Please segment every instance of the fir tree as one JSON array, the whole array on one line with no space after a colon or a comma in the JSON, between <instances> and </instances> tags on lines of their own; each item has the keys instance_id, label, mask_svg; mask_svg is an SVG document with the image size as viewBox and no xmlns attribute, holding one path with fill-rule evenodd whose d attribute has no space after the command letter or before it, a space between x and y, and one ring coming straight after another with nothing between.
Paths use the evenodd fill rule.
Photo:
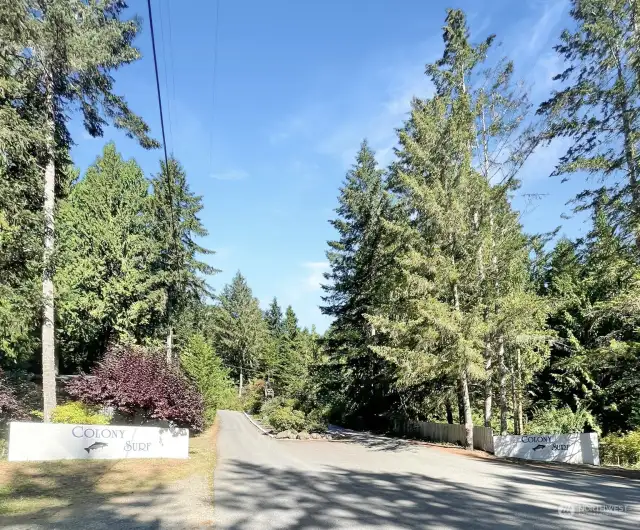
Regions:
<instances>
[{"instance_id":1,"label":"fir tree","mask_svg":"<svg viewBox=\"0 0 640 530\"><path fill-rule=\"evenodd\" d=\"M371 420L377 417L380 410L387 411L392 408L392 370L386 361L370 349L378 340L365 315L378 309L385 298L388 287L393 283L393 265L394 253L401 240L392 238L385 226L385 219L391 215L391 198L385 188L384 173L377 165L374 152L364 140L352 168L347 174L340 193L336 219L330 222L340 238L330 242L327 256L331 269L326 278L323 312L335 318L323 342L330 353L329 369L334 370L334 375L326 380L332 382L331 392L341 393L346 401L346 422L352 417L361 417Z\"/></svg>"},{"instance_id":2,"label":"fir tree","mask_svg":"<svg viewBox=\"0 0 640 530\"><path fill-rule=\"evenodd\" d=\"M210 290L204 276L219 272L213 267L198 258L202 255L209 255L215 253L201 246L195 239L209 235L198 216L203 207L201 197L195 195L190 191L183 168L175 158L170 158L168 167L161 161L161 171L152 179L153 193L151 203L154 232L157 248L155 267L165 291L165 319L167 343L167 357L171 363L173 356L172 348L173 338L173 329L179 316L190 304L210 295Z\"/></svg>"},{"instance_id":3,"label":"fir tree","mask_svg":"<svg viewBox=\"0 0 640 530\"><path fill-rule=\"evenodd\" d=\"M473 168L474 108L469 91L469 82L474 70L484 59L493 37L476 46L470 45L464 14L457 10L449 10L444 27L445 50L442 58L426 68L436 88L436 96L427 101L413 100L411 120L400 133L399 161L394 168L391 183L405 213L398 223L407 236L408 247L399 262L403 272L403 280L393 293L394 303L391 311L375 315L369 319L390 338L389 346L374 346L375 350L398 366L402 385L410 385L443 377L459 385L466 436L466 448L473 449L473 427L469 385L471 380L484 378L482 350L486 329L483 319L481 289L477 258L486 235L486 226L477 225L478 207L489 196L489 183Z\"/></svg>"},{"instance_id":4,"label":"fir tree","mask_svg":"<svg viewBox=\"0 0 640 530\"><path fill-rule=\"evenodd\" d=\"M21 28L16 32L13 50L17 58L26 64L24 74L39 97L38 105L39 127L42 132L42 147L40 161L42 167L44 228L43 278L42 359L44 403L44 417L47 422L56 402L55 383L54 289L53 282L54 225L56 186L63 182L63 166L70 140L67 124L72 109L77 105L83 115L85 128L93 136L101 136L105 124L109 121L140 141L144 147L157 147L157 143L148 137L148 128L140 118L131 112L124 99L113 92L113 80L109 72L140 57L138 50L131 45L139 28L136 20L121 20L120 16L125 6L123 2L112 1L99 3L63 0L27 0L19 3L3 2L1 20L10 20L10 26Z\"/></svg>"},{"instance_id":5,"label":"fir tree","mask_svg":"<svg viewBox=\"0 0 640 530\"><path fill-rule=\"evenodd\" d=\"M157 245L153 237L149 205L148 182L135 160L124 161L113 144L107 144L102 154L88 170L84 178L74 185L69 197L61 203L58 224L59 246L55 281L59 297L58 330L63 363L68 370L81 367L87 370L105 351L110 342L129 338L139 342L153 336L157 322L161 321L164 310L162 305L163 295L160 280L153 268L153 258Z\"/></svg>"},{"instance_id":6,"label":"fir tree","mask_svg":"<svg viewBox=\"0 0 640 530\"><path fill-rule=\"evenodd\" d=\"M638 140L640 136L640 91L639 74L640 56L637 49L638 35L637 19L639 6L637 1L603 0L572 0L571 15L577 24L574 31L564 30L560 42L555 48L566 64L565 70L554 78L564 84L537 111L547 118L546 140L564 136L573 142L553 173L558 175L585 172L606 179L607 184L601 189L584 191L577 198L583 208L588 205L592 198L605 191L611 198L607 206L611 214L615 214L628 237L635 242L636 251L640 250L640 193L638 155Z\"/></svg>"},{"instance_id":7,"label":"fir tree","mask_svg":"<svg viewBox=\"0 0 640 530\"><path fill-rule=\"evenodd\" d=\"M242 274L238 271L230 284L226 285L218 299L219 303L214 314L215 333L213 340L216 350L230 367L232 376L239 382L239 393L242 394L244 379L248 371L252 375L260 371L265 357L272 346L270 334L257 300L253 295L251 290Z\"/></svg>"},{"instance_id":8,"label":"fir tree","mask_svg":"<svg viewBox=\"0 0 640 530\"><path fill-rule=\"evenodd\" d=\"M274 337L278 338L282 335L284 331L283 322L283 316L282 311L279 305L276 297L274 297L271 303L268 308L265 312L264 317L268 327Z\"/></svg>"}]
</instances>

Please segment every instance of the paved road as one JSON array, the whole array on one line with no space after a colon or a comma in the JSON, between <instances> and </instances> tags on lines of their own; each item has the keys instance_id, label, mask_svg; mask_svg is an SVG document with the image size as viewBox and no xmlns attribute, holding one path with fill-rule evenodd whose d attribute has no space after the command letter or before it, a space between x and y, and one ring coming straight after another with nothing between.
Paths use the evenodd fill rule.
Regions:
<instances>
[{"instance_id":1,"label":"paved road","mask_svg":"<svg viewBox=\"0 0 640 530\"><path fill-rule=\"evenodd\" d=\"M640 528L640 481L592 474L581 470L550 469L464 456L438 447L410 445L400 440L361 435L346 441L297 441L275 440L261 434L241 413L222 411L218 443L218 461L215 474L214 513L217 529L338 528L435 528L484 529L512 528L631 529ZM602 515L590 514L559 515L558 506L567 505L631 505L625 514Z\"/></svg>"}]
</instances>

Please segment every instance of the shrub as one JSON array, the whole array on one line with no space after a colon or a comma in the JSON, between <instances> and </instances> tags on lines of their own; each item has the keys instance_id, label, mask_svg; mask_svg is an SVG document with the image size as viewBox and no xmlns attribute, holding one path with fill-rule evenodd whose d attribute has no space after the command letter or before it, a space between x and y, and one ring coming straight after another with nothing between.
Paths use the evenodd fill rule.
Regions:
<instances>
[{"instance_id":1,"label":"shrub","mask_svg":"<svg viewBox=\"0 0 640 530\"><path fill-rule=\"evenodd\" d=\"M629 467L638 467L640 464L640 429L626 434L611 434L601 439L600 444L600 453L603 463L607 465L619 465Z\"/></svg>"},{"instance_id":2,"label":"shrub","mask_svg":"<svg viewBox=\"0 0 640 530\"><path fill-rule=\"evenodd\" d=\"M53 423L83 424L106 425L110 423L110 418L103 414L98 413L96 409L88 406L80 402L76 402L72 401L54 408L51 419Z\"/></svg>"},{"instance_id":3,"label":"shrub","mask_svg":"<svg viewBox=\"0 0 640 530\"><path fill-rule=\"evenodd\" d=\"M6 422L11 420L26 419L27 415L26 412L18 400L16 394L15 390L9 382L1 368L0 370L0 423Z\"/></svg>"},{"instance_id":4,"label":"shrub","mask_svg":"<svg viewBox=\"0 0 640 530\"><path fill-rule=\"evenodd\" d=\"M525 434L556 434L579 433L584 431L586 426L596 432L601 432L595 420L589 411L580 407L574 412L567 405L563 408L555 408L550 406L533 411L533 419L526 424L525 429Z\"/></svg>"},{"instance_id":5,"label":"shrub","mask_svg":"<svg viewBox=\"0 0 640 530\"><path fill-rule=\"evenodd\" d=\"M269 417L269 424L278 432L289 430L294 430L299 431L305 428L306 422L305 416L302 411L296 410L289 406L286 406L278 408L271 413Z\"/></svg>"},{"instance_id":6,"label":"shrub","mask_svg":"<svg viewBox=\"0 0 640 530\"><path fill-rule=\"evenodd\" d=\"M326 410L319 409L315 409L307 414L306 419L306 430L310 432L325 432L329 424L327 419L328 413Z\"/></svg>"},{"instance_id":7,"label":"shrub","mask_svg":"<svg viewBox=\"0 0 640 530\"><path fill-rule=\"evenodd\" d=\"M242 410L255 414L260 411L264 401L265 381L261 379L257 379L248 384L244 389L242 397L240 398Z\"/></svg>"},{"instance_id":8,"label":"shrub","mask_svg":"<svg viewBox=\"0 0 640 530\"><path fill-rule=\"evenodd\" d=\"M2 438L0 438L0 460L6 459L7 458L8 448L8 443L6 439Z\"/></svg>"},{"instance_id":9,"label":"shrub","mask_svg":"<svg viewBox=\"0 0 640 530\"><path fill-rule=\"evenodd\" d=\"M150 419L165 420L180 427L187 427L197 432L204 428L204 405L202 396L183 374L179 367L168 364L163 352L129 345L110 347L103 360L92 372L91 376L83 375L67 384L66 389L70 395L88 405L98 405L112 407L121 414L127 416L132 420L139 416L145 421Z\"/></svg>"},{"instance_id":10,"label":"shrub","mask_svg":"<svg viewBox=\"0 0 640 530\"><path fill-rule=\"evenodd\" d=\"M222 364L221 360L215 353L213 348L202 335L196 334L190 337L181 355L181 361L183 369L198 389L202 395L206 409L205 416L207 424L211 424L215 418L216 410L221 409L238 409L239 405L235 387L229 376L229 372Z\"/></svg>"},{"instance_id":11,"label":"shrub","mask_svg":"<svg viewBox=\"0 0 640 530\"><path fill-rule=\"evenodd\" d=\"M263 420L268 421L271 414L280 408L285 407L295 408L295 399L286 398L279 396L262 402L261 407L259 413Z\"/></svg>"}]
</instances>

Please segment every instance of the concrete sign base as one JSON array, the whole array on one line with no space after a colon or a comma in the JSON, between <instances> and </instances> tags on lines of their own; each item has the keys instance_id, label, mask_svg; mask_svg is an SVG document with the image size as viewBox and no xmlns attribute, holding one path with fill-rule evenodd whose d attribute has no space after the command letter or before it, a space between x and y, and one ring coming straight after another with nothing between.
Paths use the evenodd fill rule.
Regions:
<instances>
[{"instance_id":1,"label":"concrete sign base","mask_svg":"<svg viewBox=\"0 0 640 530\"><path fill-rule=\"evenodd\" d=\"M70 459L110 459L145 458L172 458L187 459L189 451L189 429L128 426L106 425L49 424L28 422L10 422L8 461L36 461Z\"/></svg>"},{"instance_id":2,"label":"concrete sign base","mask_svg":"<svg viewBox=\"0 0 640 530\"><path fill-rule=\"evenodd\" d=\"M541 461L548 461L584 464L600 465L598 435L594 433L578 433L574 434L551 435L541 434L506 436L494 436L494 454L499 457L509 457Z\"/></svg>"}]
</instances>

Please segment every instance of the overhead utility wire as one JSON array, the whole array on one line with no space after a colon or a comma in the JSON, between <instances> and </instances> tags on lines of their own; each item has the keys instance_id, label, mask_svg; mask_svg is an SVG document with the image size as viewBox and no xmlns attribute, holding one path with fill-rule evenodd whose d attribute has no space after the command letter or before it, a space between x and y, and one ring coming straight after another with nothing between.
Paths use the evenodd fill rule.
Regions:
<instances>
[{"instance_id":1,"label":"overhead utility wire","mask_svg":"<svg viewBox=\"0 0 640 530\"><path fill-rule=\"evenodd\" d=\"M159 107L161 127L164 155L165 167L168 172L168 163L167 148L164 123L163 110L160 86L158 65L157 58L156 49L154 28L151 3L151 0L147 0L150 28L151 34L153 55L157 92L157 96Z\"/></svg>"},{"instance_id":2,"label":"overhead utility wire","mask_svg":"<svg viewBox=\"0 0 640 530\"><path fill-rule=\"evenodd\" d=\"M176 252L177 248L177 234L175 229L174 220L173 195L172 191L173 183L173 177L170 170L168 162L167 148L163 112L157 57L155 39L151 0L147 0L150 28L152 41L152 45L155 73L158 103L159 107L163 146L165 169L167 176L167 191L170 209L170 228L172 233L173 251ZM171 336L171 308L168 295L167 298L167 317L169 329L169 336Z\"/></svg>"}]
</instances>

